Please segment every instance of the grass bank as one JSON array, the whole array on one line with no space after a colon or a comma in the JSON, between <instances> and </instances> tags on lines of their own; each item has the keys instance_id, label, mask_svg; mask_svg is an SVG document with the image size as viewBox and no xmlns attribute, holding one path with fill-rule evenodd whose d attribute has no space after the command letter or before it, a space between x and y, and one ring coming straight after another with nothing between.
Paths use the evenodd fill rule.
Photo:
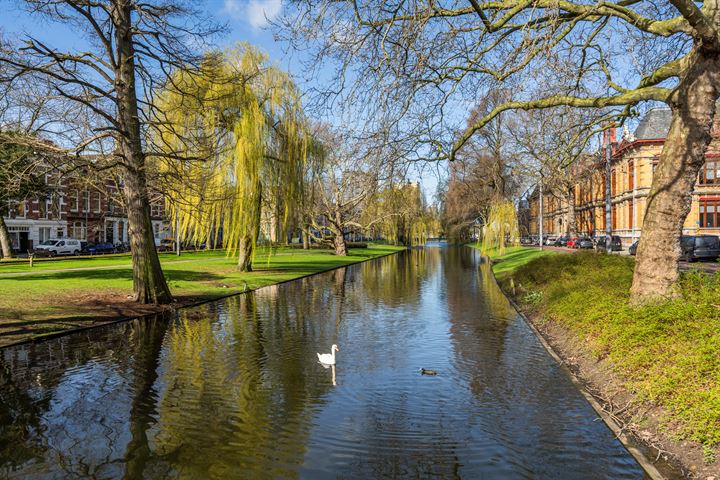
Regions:
<instances>
[{"instance_id":1,"label":"grass bank","mask_svg":"<svg viewBox=\"0 0 720 480\"><path fill-rule=\"evenodd\" d=\"M165 309L213 299L305 276L396 252L403 248L384 245L372 245L364 249L350 249L348 257L339 257L326 250L305 250L278 248L271 251L261 249L255 259L253 272L243 273L236 271L236 259L228 258L220 251L186 253L179 257L168 255L161 255L163 270L176 301L172 307L161 307L137 305L129 299L132 289L132 270L129 256L97 257L85 259L60 260L37 263L31 269L28 262L0 265L0 346L65 330L104 323L121 318L153 313Z\"/></svg>"},{"instance_id":2,"label":"grass bank","mask_svg":"<svg viewBox=\"0 0 720 480\"><path fill-rule=\"evenodd\" d=\"M557 323L577 337L588 355L605 365L621 378L625 388L633 394L636 402L658 406L662 412L657 422L660 430L675 441L690 440L702 445L704 467L717 468L717 448L720 443L720 274L686 272L682 274L678 287L679 298L641 307L634 307L629 304L629 289L631 285L634 263L633 258L584 252L573 255L540 255L537 249L518 248L508 250L502 257L493 252L495 272L501 285L508 292L512 280L516 302L538 322ZM641 430L651 420L640 415L633 419Z\"/></svg>"}]
</instances>

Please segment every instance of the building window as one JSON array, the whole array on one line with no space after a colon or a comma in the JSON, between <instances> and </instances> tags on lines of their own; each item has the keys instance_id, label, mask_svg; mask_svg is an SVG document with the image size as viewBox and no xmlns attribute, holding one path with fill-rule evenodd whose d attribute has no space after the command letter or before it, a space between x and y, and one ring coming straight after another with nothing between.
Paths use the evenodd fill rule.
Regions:
<instances>
[{"instance_id":1,"label":"building window","mask_svg":"<svg viewBox=\"0 0 720 480\"><path fill-rule=\"evenodd\" d=\"M86 190L84 190L82 195L83 201L83 211L86 212L90 212L90 192Z\"/></svg>"},{"instance_id":2,"label":"building window","mask_svg":"<svg viewBox=\"0 0 720 480\"><path fill-rule=\"evenodd\" d=\"M629 203L628 204L628 228L631 229L634 227L634 206L632 202L631 202Z\"/></svg>"},{"instance_id":3,"label":"building window","mask_svg":"<svg viewBox=\"0 0 720 480\"><path fill-rule=\"evenodd\" d=\"M70 236L75 239L82 240L87 240L87 232L86 225L83 221L79 221L73 223L71 227L71 232Z\"/></svg>"},{"instance_id":4,"label":"building window","mask_svg":"<svg viewBox=\"0 0 720 480\"><path fill-rule=\"evenodd\" d=\"M628 190L630 191L634 190L634 162L635 161L631 160L628 163Z\"/></svg>"},{"instance_id":5,"label":"building window","mask_svg":"<svg viewBox=\"0 0 720 480\"><path fill-rule=\"evenodd\" d=\"M51 204L48 206L50 217L57 219L61 219L61 199L59 194L55 192L51 194L49 202Z\"/></svg>"},{"instance_id":6,"label":"building window","mask_svg":"<svg viewBox=\"0 0 720 480\"><path fill-rule=\"evenodd\" d=\"M705 164L701 170L699 178L699 183L702 185L709 185L720 184L720 166L718 160L706 160Z\"/></svg>"},{"instance_id":7,"label":"building window","mask_svg":"<svg viewBox=\"0 0 720 480\"><path fill-rule=\"evenodd\" d=\"M617 210L616 205L611 206L611 228L614 232L617 228L617 214L616 216Z\"/></svg>"},{"instance_id":8,"label":"building window","mask_svg":"<svg viewBox=\"0 0 720 480\"><path fill-rule=\"evenodd\" d=\"M163 214L162 209L163 211L162 205L159 201L155 203L151 204L151 216L157 218L159 218L163 216Z\"/></svg>"},{"instance_id":9,"label":"building window","mask_svg":"<svg viewBox=\"0 0 720 480\"><path fill-rule=\"evenodd\" d=\"M39 242L41 243L50 239L51 237L50 233L51 229L50 227L40 227L38 228L39 236Z\"/></svg>"},{"instance_id":10,"label":"building window","mask_svg":"<svg viewBox=\"0 0 720 480\"><path fill-rule=\"evenodd\" d=\"M101 192L96 192L95 207L95 212L97 213L101 213L102 209L102 196Z\"/></svg>"},{"instance_id":11,"label":"building window","mask_svg":"<svg viewBox=\"0 0 720 480\"><path fill-rule=\"evenodd\" d=\"M718 222L720 214L720 201L710 201L701 199L700 204L700 228L713 228L718 227L719 223Z\"/></svg>"},{"instance_id":12,"label":"building window","mask_svg":"<svg viewBox=\"0 0 720 480\"><path fill-rule=\"evenodd\" d=\"M48 207L47 209L48 200L45 198L40 198L42 199L38 199L38 206L39 218L43 219L47 219L48 217Z\"/></svg>"},{"instance_id":13,"label":"building window","mask_svg":"<svg viewBox=\"0 0 720 480\"><path fill-rule=\"evenodd\" d=\"M611 176L611 195L614 196L616 195L616 173L613 169Z\"/></svg>"},{"instance_id":14,"label":"building window","mask_svg":"<svg viewBox=\"0 0 720 480\"><path fill-rule=\"evenodd\" d=\"M71 190L69 195L70 197L70 210L73 212L77 212L79 207L79 194L78 190Z\"/></svg>"}]
</instances>

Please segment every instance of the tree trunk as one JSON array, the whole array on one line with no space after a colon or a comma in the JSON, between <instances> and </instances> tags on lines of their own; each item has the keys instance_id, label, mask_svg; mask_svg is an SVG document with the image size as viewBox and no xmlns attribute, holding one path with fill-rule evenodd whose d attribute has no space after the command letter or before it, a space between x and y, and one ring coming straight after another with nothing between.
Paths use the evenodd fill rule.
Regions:
<instances>
[{"instance_id":1,"label":"tree trunk","mask_svg":"<svg viewBox=\"0 0 720 480\"><path fill-rule=\"evenodd\" d=\"M348 252L347 249L347 245L341 230L336 229L338 228L333 228L334 237L333 242L336 256L347 256Z\"/></svg>"},{"instance_id":2,"label":"tree trunk","mask_svg":"<svg viewBox=\"0 0 720 480\"><path fill-rule=\"evenodd\" d=\"M333 243L336 255L341 256L347 256L347 245L345 241L342 227L343 223L343 218L342 212L340 208L336 208L334 214L334 221L331 221L330 224L331 230L334 236Z\"/></svg>"},{"instance_id":3,"label":"tree trunk","mask_svg":"<svg viewBox=\"0 0 720 480\"><path fill-rule=\"evenodd\" d=\"M244 235L240 240L239 251L238 270L242 272L252 272L252 259L254 248L254 242L251 235Z\"/></svg>"},{"instance_id":4,"label":"tree trunk","mask_svg":"<svg viewBox=\"0 0 720 480\"><path fill-rule=\"evenodd\" d=\"M578 236L577 235L576 214L575 209L575 202L574 189L571 187L567 192L566 198L568 207L567 216L567 228L568 234L570 238Z\"/></svg>"},{"instance_id":5,"label":"tree trunk","mask_svg":"<svg viewBox=\"0 0 720 480\"><path fill-rule=\"evenodd\" d=\"M5 258L13 258L14 255L12 250L12 246L8 229L3 217L3 215L0 211L0 244L1 256Z\"/></svg>"},{"instance_id":6,"label":"tree trunk","mask_svg":"<svg viewBox=\"0 0 720 480\"><path fill-rule=\"evenodd\" d=\"M311 227L307 226L302 230L303 240L303 249L307 251L310 247L310 233L309 235L310 228Z\"/></svg>"},{"instance_id":7,"label":"tree trunk","mask_svg":"<svg viewBox=\"0 0 720 480\"><path fill-rule=\"evenodd\" d=\"M631 293L633 303L637 304L673 295L672 288L678 277L678 262L680 255L680 238L684 222L690 210L692 194L698 173L704 162L715 111L715 102L718 97L720 81L720 60L715 55L701 52L697 47L694 52L692 65L682 79L672 98L672 122L653 180L643 224L641 239L639 243Z\"/></svg>"},{"instance_id":8,"label":"tree trunk","mask_svg":"<svg viewBox=\"0 0 720 480\"><path fill-rule=\"evenodd\" d=\"M146 304L151 303L163 304L172 302L172 297L161 268L155 245L150 215L145 168L145 158L142 147L135 77L134 49L132 41L132 23L130 2L114 2L112 6L113 22L116 28L115 41L117 52L117 65L115 73L115 86L117 97L117 117L120 133L118 140L120 152L124 160L123 189L127 200L128 232L132 254L133 274L133 288L135 301Z\"/></svg>"}]
</instances>

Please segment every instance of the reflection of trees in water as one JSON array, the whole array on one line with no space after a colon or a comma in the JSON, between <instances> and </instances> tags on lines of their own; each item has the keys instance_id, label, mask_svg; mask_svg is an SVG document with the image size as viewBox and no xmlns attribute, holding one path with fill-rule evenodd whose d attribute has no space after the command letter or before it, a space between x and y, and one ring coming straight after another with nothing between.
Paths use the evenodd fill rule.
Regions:
<instances>
[{"instance_id":1,"label":"reflection of trees in water","mask_svg":"<svg viewBox=\"0 0 720 480\"><path fill-rule=\"evenodd\" d=\"M125 449L130 437L128 420L131 414L123 405L130 401L131 375L136 357L134 337L154 324L165 325L165 320L148 319L128 322L114 326L96 329L44 342L5 349L3 359L5 374L0 407L4 412L13 411L12 418L3 418L0 434L0 445L12 445L12 452L2 450L2 467L16 471L6 476L26 477L48 471L66 477L91 476L95 475L113 477L122 476L122 466L116 462L125 455ZM18 463L17 453L32 451L32 457L22 458L23 464Z\"/></svg>"},{"instance_id":2,"label":"reflection of trees in water","mask_svg":"<svg viewBox=\"0 0 720 480\"><path fill-rule=\"evenodd\" d=\"M326 288L304 288L288 283L278 296L270 290L226 299L219 310L219 322L195 321L182 318L166 337L165 354L160 372L160 395L157 424L152 428L152 440L157 458L172 458L173 463L183 467L183 474L220 477L295 477L295 466L302 463L312 418L307 409L316 404L329 387L330 377L324 385L318 383L310 366L315 358L315 331L318 326L312 323L313 312L327 306ZM304 281L307 287L319 279Z\"/></svg>"},{"instance_id":3,"label":"reflection of trees in water","mask_svg":"<svg viewBox=\"0 0 720 480\"><path fill-rule=\"evenodd\" d=\"M296 466L302 463L312 417L307 409L317 404L331 386L331 377L321 372L318 381L314 364L318 336L334 342L337 321L318 321L339 308L345 287L339 272L282 287L230 298L219 304L209 304L182 312L176 321L135 321L5 352L6 374L0 375L3 387L0 444L13 446L2 449L2 467L7 470L14 469L19 477L33 473L53 471L62 476L159 477L173 476L202 477L295 476Z\"/></svg>"},{"instance_id":4,"label":"reflection of trees in water","mask_svg":"<svg viewBox=\"0 0 720 480\"><path fill-rule=\"evenodd\" d=\"M456 360L463 373L469 376L471 390L477 396L481 395L486 386L502 382L500 365L507 346L505 342L508 323L515 318L514 312L506 299L496 286L488 265L480 264L475 252L468 248L447 248L445 281L447 289L447 303L451 325L450 331Z\"/></svg>"},{"instance_id":5,"label":"reflection of trees in water","mask_svg":"<svg viewBox=\"0 0 720 480\"><path fill-rule=\"evenodd\" d=\"M407 298L417 298L423 281L433 274L438 265L437 261L427 259L434 258L438 253L439 249L431 249L420 248L389 256L359 265L360 271L360 281L367 301L384 304L391 307L404 305Z\"/></svg>"},{"instance_id":6,"label":"reflection of trees in water","mask_svg":"<svg viewBox=\"0 0 720 480\"><path fill-rule=\"evenodd\" d=\"M36 401L23 386L18 387L7 368L3 367L0 371L0 456L2 460L0 464L0 471L6 474L33 460L42 458L44 452L46 448L41 438L34 434L41 431L40 417L47 406L47 401Z\"/></svg>"}]
</instances>

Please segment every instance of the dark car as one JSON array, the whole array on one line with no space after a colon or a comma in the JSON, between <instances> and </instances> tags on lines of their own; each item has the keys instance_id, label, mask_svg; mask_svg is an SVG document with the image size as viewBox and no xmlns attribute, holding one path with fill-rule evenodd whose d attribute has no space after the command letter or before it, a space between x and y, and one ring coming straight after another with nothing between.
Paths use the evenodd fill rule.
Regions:
<instances>
[{"instance_id":1,"label":"dark car","mask_svg":"<svg viewBox=\"0 0 720 480\"><path fill-rule=\"evenodd\" d=\"M709 235L699 235L695 236L681 236L681 259L690 262L698 260L716 260L720 255L720 240L717 236Z\"/></svg>"},{"instance_id":2,"label":"dark car","mask_svg":"<svg viewBox=\"0 0 720 480\"><path fill-rule=\"evenodd\" d=\"M115 253L115 247L112 243L106 242L101 242L91 245L87 245L87 251L90 255L110 253Z\"/></svg>"},{"instance_id":3,"label":"dark car","mask_svg":"<svg viewBox=\"0 0 720 480\"><path fill-rule=\"evenodd\" d=\"M611 251L622 251L622 242L620 237L614 234L611 238ZM606 242L607 237L603 235L603 236L598 237L596 243L595 248L600 251L607 251Z\"/></svg>"},{"instance_id":4,"label":"dark car","mask_svg":"<svg viewBox=\"0 0 720 480\"><path fill-rule=\"evenodd\" d=\"M594 248L594 243L592 239L588 237L581 237L576 243L576 248L583 249L590 249Z\"/></svg>"},{"instance_id":5,"label":"dark car","mask_svg":"<svg viewBox=\"0 0 720 480\"><path fill-rule=\"evenodd\" d=\"M566 247L569 239L567 236L561 236L556 240L554 245L560 247Z\"/></svg>"},{"instance_id":6,"label":"dark car","mask_svg":"<svg viewBox=\"0 0 720 480\"><path fill-rule=\"evenodd\" d=\"M639 241L635 241L628 249L629 254L633 256L635 256L637 252L637 249Z\"/></svg>"}]
</instances>

